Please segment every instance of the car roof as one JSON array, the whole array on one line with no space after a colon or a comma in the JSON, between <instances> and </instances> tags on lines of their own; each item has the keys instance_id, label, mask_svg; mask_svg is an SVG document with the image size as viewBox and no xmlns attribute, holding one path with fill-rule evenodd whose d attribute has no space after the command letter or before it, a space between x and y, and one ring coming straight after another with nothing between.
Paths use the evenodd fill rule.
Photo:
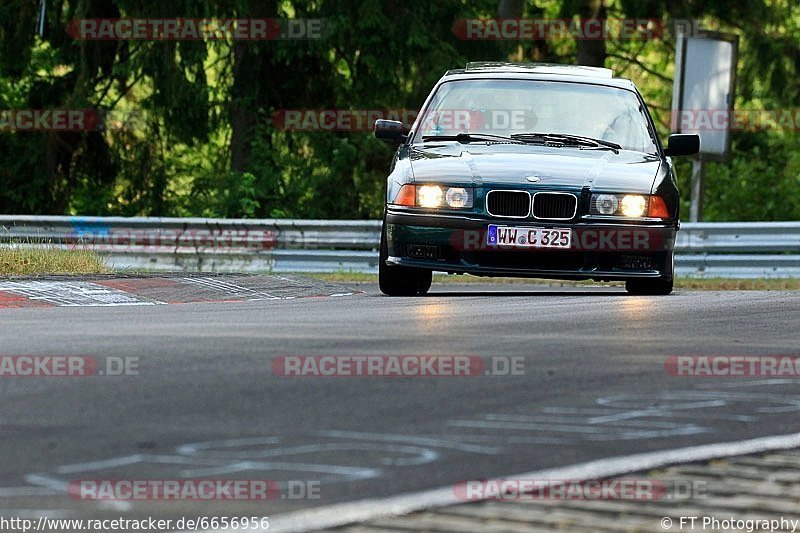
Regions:
<instances>
[{"instance_id":1,"label":"car roof","mask_svg":"<svg viewBox=\"0 0 800 533\"><path fill-rule=\"evenodd\" d=\"M569 65L537 63L483 62L467 63L466 68L450 70L441 78L440 83L453 80L498 78L511 79L524 79L594 84L620 88L636 91L634 84L628 79L613 77L613 73L610 69L575 65Z\"/></svg>"}]
</instances>

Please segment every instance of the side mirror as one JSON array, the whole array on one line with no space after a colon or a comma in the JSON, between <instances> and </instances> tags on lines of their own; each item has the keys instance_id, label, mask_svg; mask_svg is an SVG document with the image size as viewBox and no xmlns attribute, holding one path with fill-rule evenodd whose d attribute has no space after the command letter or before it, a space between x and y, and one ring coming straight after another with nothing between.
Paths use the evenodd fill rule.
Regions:
<instances>
[{"instance_id":1,"label":"side mirror","mask_svg":"<svg viewBox=\"0 0 800 533\"><path fill-rule=\"evenodd\" d=\"M669 136L668 142L668 146L665 151L667 156L686 156L698 154L700 150L700 136L696 134L674 134Z\"/></svg>"},{"instance_id":2,"label":"side mirror","mask_svg":"<svg viewBox=\"0 0 800 533\"><path fill-rule=\"evenodd\" d=\"M380 119L375 121L374 128L374 134L376 138L386 142L397 144L404 142L407 138L407 132L404 127L402 122L398 121Z\"/></svg>"}]
</instances>

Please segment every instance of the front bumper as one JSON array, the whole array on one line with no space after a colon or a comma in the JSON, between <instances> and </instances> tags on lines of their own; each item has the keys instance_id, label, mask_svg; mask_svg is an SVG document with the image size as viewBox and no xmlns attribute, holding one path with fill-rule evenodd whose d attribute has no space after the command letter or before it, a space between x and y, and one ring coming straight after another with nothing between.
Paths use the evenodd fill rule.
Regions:
<instances>
[{"instance_id":1,"label":"front bumper","mask_svg":"<svg viewBox=\"0 0 800 533\"><path fill-rule=\"evenodd\" d=\"M673 256L676 226L658 223L634 224L589 220L569 223L480 218L424 213L390 211L386 215L387 264L421 268L450 273L467 273L480 276L502 276L584 280L622 280L634 278L654 278L671 279L673 275ZM525 227L564 228L572 230L572 245L570 249L553 249L488 246L485 233L490 224Z\"/></svg>"}]
</instances>

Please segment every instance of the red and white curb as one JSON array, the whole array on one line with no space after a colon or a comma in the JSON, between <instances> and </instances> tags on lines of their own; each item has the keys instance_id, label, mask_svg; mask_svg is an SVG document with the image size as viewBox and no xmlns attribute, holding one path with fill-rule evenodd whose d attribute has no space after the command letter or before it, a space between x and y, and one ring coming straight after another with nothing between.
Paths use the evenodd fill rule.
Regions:
<instances>
[{"instance_id":1,"label":"red and white curb","mask_svg":"<svg viewBox=\"0 0 800 533\"><path fill-rule=\"evenodd\" d=\"M0 282L0 307L24 307L47 306L69 307L74 306L119 306L142 305L155 305L164 302L143 300L132 294L93 282L39 281L22 281L18 282Z\"/></svg>"},{"instance_id":2,"label":"red and white curb","mask_svg":"<svg viewBox=\"0 0 800 533\"><path fill-rule=\"evenodd\" d=\"M0 281L0 308L37 307L99 307L152 305L215 302L235 302L277 300L314 297L350 296L358 293L342 291L342 287L323 285L316 286L312 280L301 280L278 276L227 277L221 276L187 276L183 277L154 277L108 278L84 280L38 280Z\"/></svg>"}]
</instances>

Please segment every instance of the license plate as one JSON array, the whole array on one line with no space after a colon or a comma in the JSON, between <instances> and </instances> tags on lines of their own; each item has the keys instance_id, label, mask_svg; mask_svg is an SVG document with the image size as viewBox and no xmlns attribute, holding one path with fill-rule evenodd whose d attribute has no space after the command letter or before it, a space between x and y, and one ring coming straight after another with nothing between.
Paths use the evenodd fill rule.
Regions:
<instances>
[{"instance_id":1,"label":"license plate","mask_svg":"<svg viewBox=\"0 0 800 533\"><path fill-rule=\"evenodd\" d=\"M571 247L572 230L562 228L543 228L521 227L490 225L487 234L487 244L491 246L511 246L529 248L562 248L567 249Z\"/></svg>"}]
</instances>

